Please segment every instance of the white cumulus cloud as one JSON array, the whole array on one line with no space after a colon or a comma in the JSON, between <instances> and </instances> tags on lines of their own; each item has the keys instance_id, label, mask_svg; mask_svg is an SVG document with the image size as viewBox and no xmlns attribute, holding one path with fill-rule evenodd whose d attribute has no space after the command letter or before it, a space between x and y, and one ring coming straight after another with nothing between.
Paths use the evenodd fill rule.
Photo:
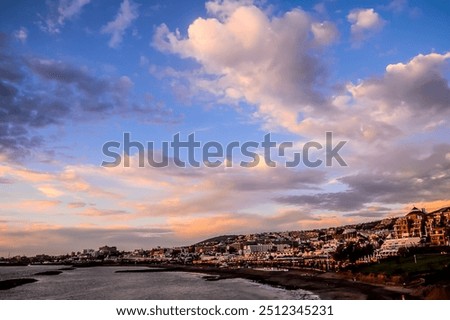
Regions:
<instances>
[{"instance_id":1,"label":"white cumulus cloud","mask_svg":"<svg viewBox=\"0 0 450 320\"><path fill-rule=\"evenodd\" d=\"M351 24L351 32L353 40L357 42L360 42L364 40L375 32L381 30L385 23L385 22L375 10L371 8L367 9L355 9L350 12L347 17L348 20Z\"/></svg>"},{"instance_id":2,"label":"white cumulus cloud","mask_svg":"<svg viewBox=\"0 0 450 320\"><path fill-rule=\"evenodd\" d=\"M207 18L200 17L191 23L187 31L187 37L182 37L179 31L171 32L164 23L157 30L154 40L154 45L161 50L171 52L186 58L193 58L200 64L206 76L193 79L195 88L211 93L220 101L235 102L244 101L258 107L254 116L262 120L269 129L284 128L292 132L300 132L300 125L297 120L301 113L308 113L327 106L317 86L322 83L325 75L325 67L315 53L334 40L337 35L336 27L330 22L315 21L309 14L300 9L294 9L281 16L271 17L263 10L248 2L224 1L215 1L206 3L207 10L211 17Z\"/></svg>"},{"instance_id":3,"label":"white cumulus cloud","mask_svg":"<svg viewBox=\"0 0 450 320\"><path fill-rule=\"evenodd\" d=\"M372 116L385 122L408 130L419 131L439 120L447 119L450 114L450 89L444 73L450 58L450 52L444 54L432 53L425 55L419 54L406 63L389 64L386 68L385 74L381 77L368 78L357 85L349 85L349 90L358 103L370 106Z\"/></svg>"},{"instance_id":4,"label":"white cumulus cloud","mask_svg":"<svg viewBox=\"0 0 450 320\"><path fill-rule=\"evenodd\" d=\"M327 131L332 131L339 138L352 140L352 149L365 150L376 144L384 144L406 135L430 130L445 124L440 117L449 113L450 91L445 71L449 54L416 55L409 62L388 65L384 74L363 79L357 84L350 83L345 87L331 89L332 84L328 84L326 64L319 54L338 36L334 23L317 21L304 10L294 9L282 15L272 16L262 9L252 4L245 3L240 5L234 1L216 1L207 4L209 16L196 18L189 26L185 35L181 30L171 31L164 23L156 31L153 44L160 50L196 60L200 66L197 70L181 75L184 80L188 79L191 91L202 99L209 96L214 103L234 104L242 107L241 101L251 106L246 111L250 117L259 120L265 130L283 130L316 140ZM350 15L354 32L372 32L383 26L384 20L372 9L359 9ZM167 75L174 81L178 81L175 69Z\"/></svg>"}]
</instances>

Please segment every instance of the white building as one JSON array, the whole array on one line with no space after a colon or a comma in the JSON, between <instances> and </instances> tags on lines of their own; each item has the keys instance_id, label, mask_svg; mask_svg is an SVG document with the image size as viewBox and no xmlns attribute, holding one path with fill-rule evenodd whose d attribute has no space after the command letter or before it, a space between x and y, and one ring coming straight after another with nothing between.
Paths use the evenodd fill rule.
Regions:
<instances>
[{"instance_id":1,"label":"white building","mask_svg":"<svg viewBox=\"0 0 450 320\"><path fill-rule=\"evenodd\" d=\"M418 246L420 243L420 237L408 237L410 238L388 239L387 239L383 244L380 249L375 252L375 256L378 258L385 258L391 256L397 256L398 254L398 250L401 248L406 248Z\"/></svg>"},{"instance_id":2,"label":"white building","mask_svg":"<svg viewBox=\"0 0 450 320\"><path fill-rule=\"evenodd\" d=\"M255 253L264 253L276 251L277 252L282 252L286 249L290 247L289 245L281 244L275 244L277 245L271 244L258 244L256 245L248 245L244 246L244 250L243 251L244 255L249 255Z\"/></svg>"}]
</instances>

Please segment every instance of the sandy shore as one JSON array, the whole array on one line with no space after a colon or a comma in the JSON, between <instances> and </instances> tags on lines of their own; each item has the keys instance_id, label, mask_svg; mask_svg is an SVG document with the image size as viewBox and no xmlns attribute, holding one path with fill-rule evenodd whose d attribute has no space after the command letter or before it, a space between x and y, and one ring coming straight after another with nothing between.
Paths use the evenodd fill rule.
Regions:
<instances>
[{"instance_id":1,"label":"sandy shore","mask_svg":"<svg viewBox=\"0 0 450 320\"><path fill-rule=\"evenodd\" d=\"M348 280L335 273L319 273L315 272L298 270L280 271L269 271L257 270L249 268L235 269L189 266L171 266L170 268L162 267L158 270L146 270L146 272L168 272L175 271L203 273L216 276L205 279L211 281L233 278L243 278L261 283L292 290L300 289L307 290L316 294L322 299L327 300L364 300L368 299L383 300L416 299L418 298L411 295L412 290L400 287L394 287L370 284ZM129 270L135 272L138 270Z\"/></svg>"}]
</instances>

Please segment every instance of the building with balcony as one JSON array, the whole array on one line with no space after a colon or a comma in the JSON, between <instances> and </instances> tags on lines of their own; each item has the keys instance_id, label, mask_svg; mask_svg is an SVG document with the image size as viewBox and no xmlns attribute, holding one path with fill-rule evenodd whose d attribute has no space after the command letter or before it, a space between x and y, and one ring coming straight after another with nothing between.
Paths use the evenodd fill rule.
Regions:
<instances>
[{"instance_id":1,"label":"building with balcony","mask_svg":"<svg viewBox=\"0 0 450 320\"><path fill-rule=\"evenodd\" d=\"M397 239L418 237L430 245L439 246L450 245L450 207L445 207L427 214L424 209L420 210L414 206L411 211L405 216L397 219L396 223L394 225L394 237Z\"/></svg>"},{"instance_id":2,"label":"building with balcony","mask_svg":"<svg viewBox=\"0 0 450 320\"><path fill-rule=\"evenodd\" d=\"M404 217L398 218L394 226L394 236L398 239L402 238L417 237L421 238L426 236L426 231L425 224L427 216L424 209L421 210L415 207L413 207L411 211Z\"/></svg>"}]
</instances>

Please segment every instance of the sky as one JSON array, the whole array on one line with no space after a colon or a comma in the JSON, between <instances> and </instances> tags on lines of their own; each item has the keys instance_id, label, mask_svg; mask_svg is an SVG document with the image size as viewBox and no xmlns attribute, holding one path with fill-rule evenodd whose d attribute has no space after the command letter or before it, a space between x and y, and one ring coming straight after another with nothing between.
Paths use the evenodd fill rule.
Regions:
<instances>
[{"instance_id":1,"label":"sky","mask_svg":"<svg viewBox=\"0 0 450 320\"><path fill-rule=\"evenodd\" d=\"M404 215L415 205L430 211L450 205L450 66L450 2L444 1L385 0L381 1L297 1L243 0L183 1L93 0L23 1L3 0L0 9L0 256L63 253L113 244L122 250L189 245L216 235L311 229L357 223ZM169 149L167 167L139 166L139 149L124 150L124 134L145 146L143 156L162 157L164 143L170 143L177 134L183 142L193 133L200 145L217 142L224 148L232 142L258 142L260 147L251 149L260 160L257 165L244 167L238 164L252 159L237 152L214 168L202 162L202 148L196 149L194 155L201 165L178 167L175 160L188 160L186 149L178 157ZM324 148L310 148L309 160L325 159L326 132L332 132L332 146L344 143L339 153L346 165L334 159L311 168L303 162L290 168L284 164L311 142ZM275 166L266 163L261 143L268 133L276 143L291 142L283 157L271 148ZM101 165L112 160L103 150L109 141L121 144L114 150L123 161L114 166ZM148 153L148 141L154 147Z\"/></svg>"}]
</instances>

